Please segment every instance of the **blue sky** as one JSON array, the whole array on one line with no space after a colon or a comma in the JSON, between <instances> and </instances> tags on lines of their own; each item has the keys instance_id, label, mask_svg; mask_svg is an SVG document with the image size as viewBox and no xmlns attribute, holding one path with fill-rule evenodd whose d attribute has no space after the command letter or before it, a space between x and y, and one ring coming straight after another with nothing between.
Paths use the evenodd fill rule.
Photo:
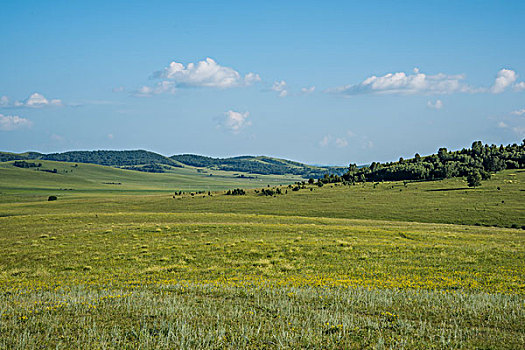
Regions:
<instances>
[{"instance_id":1,"label":"blue sky","mask_svg":"<svg viewBox=\"0 0 525 350\"><path fill-rule=\"evenodd\" d=\"M165 154L194 153L212 156L270 155L316 164L370 163L435 152L440 146L455 149L469 146L474 139L489 143L520 143L525 135L525 1L333 1L329 2L309 1L88 1L12 1L0 1L0 150L19 152L31 150L46 152L103 149L145 149Z\"/></svg>"}]
</instances>

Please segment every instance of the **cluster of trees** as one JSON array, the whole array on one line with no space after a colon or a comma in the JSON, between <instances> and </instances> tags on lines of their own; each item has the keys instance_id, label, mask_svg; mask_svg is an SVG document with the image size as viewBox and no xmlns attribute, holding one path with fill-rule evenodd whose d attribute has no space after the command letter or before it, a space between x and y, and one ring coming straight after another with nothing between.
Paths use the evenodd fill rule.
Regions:
<instances>
[{"instance_id":1,"label":"cluster of trees","mask_svg":"<svg viewBox=\"0 0 525 350\"><path fill-rule=\"evenodd\" d=\"M477 178L488 179L491 173L506 169L516 169L525 168L525 139L521 145L514 144L505 146L484 145L479 141L474 142L471 148L458 151L449 151L445 148L440 148L437 153L423 157L417 154L411 159L400 158L398 162L393 162L382 164L374 161L370 166L359 168L354 164L350 165L347 173L342 176L340 180L349 182L382 181L417 180L433 180L457 177L469 177L473 186L478 186L480 182ZM322 179L322 181L338 178L329 176Z\"/></svg>"},{"instance_id":2,"label":"cluster of trees","mask_svg":"<svg viewBox=\"0 0 525 350\"><path fill-rule=\"evenodd\" d=\"M29 162L23 161L15 161L14 163L13 161L13 166L21 168L29 168L36 167L40 167L43 165L40 163Z\"/></svg>"},{"instance_id":3,"label":"cluster of trees","mask_svg":"<svg viewBox=\"0 0 525 350\"><path fill-rule=\"evenodd\" d=\"M226 195L246 195L246 194L245 190L238 188L235 189L226 191Z\"/></svg>"},{"instance_id":4,"label":"cluster of trees","mask_svg":"<svg viewBox=\"0 0 525 350\"><path fill-rule=\"evenodd\" d=\"M130 170L131 170L154 173L164 173L165 171L164 167L161 165L154 163L149 164L140 166L129 166L123 167L123 169Z\"/></svg>"},{"instance_id":5,"label":"cluster of trees","mask_svg":"<svg viewBox=\"0 0 525 350\"><path fill-rule=\"evenodd\" d=\"M263 188L261 191L261 195L268 196L280 195L283 194L281 189L277 187L275 188Z\"/></svg>"},{"instance_id":6,"label":"cluster of trees","mask_svg":"<svg viewBox=\"0 0 525 350\"><path fill-rule=\"evenodd\" d=\"M311 166L296 162L268 157L257 157L245 156L229 158L214 158L189 154L171 156L171 159L184 164L197 167L203 167L227 171L235 171L266 175L281 175L290 174L316 178L321 177L326 173L332 173L343 174L346 169L342 167L319 167Z\"/></svg>"},{"instance_id":7,"label":"cluster of trees","mask_svg":"<svg viewBox=\"0 0 525 350\"><path fill-rule=\"evenodd\" d=\"M321 187L325 184L334 183L344 182L345 181L343 177L335 174L324 174L324 176L323 177L318 179L316 184L320 187ZM309 184L314 184L315 180L311 177L308 181Z\"/></svg>"}]
</instances>

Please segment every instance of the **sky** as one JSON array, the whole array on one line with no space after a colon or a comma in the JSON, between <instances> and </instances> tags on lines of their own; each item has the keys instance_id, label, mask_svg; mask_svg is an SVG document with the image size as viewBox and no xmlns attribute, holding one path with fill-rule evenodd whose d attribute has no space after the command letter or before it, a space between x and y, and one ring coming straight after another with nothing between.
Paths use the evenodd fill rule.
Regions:
<instances>
[{"instance_id":1,"label":"sky","mask_svg":"<svg viewBox=\"0 0 525 350\"><path fill-rule=\"evenodd\" d=\"M521 143L525 136L525 1L159 1L44 1L0 0L0 150L14 152L35 151L47 153L72 150L143 149L168 155L192 153L216 157L243 155L267 155L322 165L364 164L435 153L440 146L452 150L470 146L475 139L490 144Z\"/></svg>"}]
</instances>

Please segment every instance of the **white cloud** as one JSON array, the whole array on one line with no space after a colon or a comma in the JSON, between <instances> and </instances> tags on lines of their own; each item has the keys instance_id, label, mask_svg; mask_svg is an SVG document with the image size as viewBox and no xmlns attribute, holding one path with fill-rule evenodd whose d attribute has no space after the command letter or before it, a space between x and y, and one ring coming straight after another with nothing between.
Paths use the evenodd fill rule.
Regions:
<instances>
[{"instance_id":1,"label":"white cloud","mask_svg":"<svg viewBox=\"0 0 525 350\"><path fill-rule=\"evenodd\" d=\"M348 142L346 138L336 138L335 143L338 148L343 148L347 146L348 146Z\"/></svg>"},{"instance_id":2,"label":"white cloud","mask_svg":"<svg viewBox=\"0 0 525 350\"><path fill-rule=\"evenodd\" d=\"M9 98L6 96L1 96L0 99L0 107L8 106L9 104Z\"/></svg>"},{"instance_id":3,"label":"white cloud","mask_svg":"<svg viewBox=\"0 0 525 350\"><path fill-rule=\"evenodd\" d=\"M15 101L13 104L14 107L41 108L44 107L49 107L53 106L57 107L63 105L61 99L49 99L45 97L42 94L34 92L36 93L31 94L28 98L23 101Z\"/></svg>"},{"instance_id":4,"label":"white cloud","mask_svg":"<svg viewBox=\"0 0 525 350\"><path fill-rule=\"evenodd\" d=\"M443 106L443 102L439 99L434 102L430 101L427 102L427 106L430 108L434 109L438 109L438 110L442 108Z\"/></svg>"},{"instance_id":5,"label":"white cloud","mask_svg":"<svg viewBox=\"0 0 525 350\"><path fill-rule=\"evenodd\" d=\"M493 86L491 87L490 91L495 94L502 93L504 90L515 82L517 78L517 74L512 70L505 69L501 69L498 73Z\"/></svg>"},{"instance_id":6,"label":"white cloud","mask_svg":"<svg viewBox=\"0 0 525 350\"><path fill-rule=\"evenodd\" d=\"M316 88L315 86L313 86L306 88L306 87L301 89L301 92L304 94L309 94L314 92Z\"/></svg>"},{"instance_id":7,"label":"white cloud","mask_svg":"<svg viewBox=\"0 0 525 350\"><path fill-rule=\"evenodd\" d=\"M253 83L261 81L260 75L253 73L249 72L251 73L246 74L244 78L244 83L247 85L252 85Z\"/></svg>"},{"instance_id":8,"label":"white cloud","mask_svg":"<svg viewBox=\"0 0 525 350\"><path fill-rule=\"evenodd\" d=\"M200 87L227 88L250 85L260 80L259 74L249 73L242 77L238 72L231 68L222 66L218 64L211 58L207 58L203 61L195 63L189 63L186 67L182 64L174 61L167 67L160 71L154 73L153 77L168 80L173 82L176 87Z\"/></svg>"},{"instance_id":9,"label":"white cloud","mask_svg":"<svg viewBox=\"0 0 525 350\"><path fill-rule=\"evenodd\" d=\"M520 116L525 115L525 108L511 112L511 114Z\"/></svg>"},{"instance_id":10,"label":"white cloud","mask_svg":"<svg viewBox=\"0 0 525 350\"><path fill-rule=\"evenodd\" d=\"M514 123L510 123L514 125L509 125L509 124L502 121L501 121L497 124L498 128L508 130L515 134L520 138L525 137L525 126L518 124Z\"/></svg>"},{"instance_id":11,"label":"white cloud","mask_svg":"<svg viewBox=\"0 0 525 350\"><path fill-rule=\"evenodd\" d=\"M369 140L367 136L362 135L364 136L356 135L353 131L349 130L346 132L346 136L342 137L333 137L329 134L325 136L319 141L319 145L322 147L332 146L331 147L343 148L348 147L351 143L353 147L360 147L363 149L368 149L373 147L373 142Z\"/></svg>"},{"instance_id":12,"label":"white cloud","mask_svg":"<svg viewBox=\"0 0 525 350\"><path fill-rule=\"evenodd\" d=\"M123 92L125 91L125 87L121 86L115 88L114 89L113 87L112 92L117 93Z\"/></svg>"},{"instance_id":13,"label":"white cloud","mask_svg":"<svg viewBox=\"0 0 525 350\"><path fill-rule=\"evenodd\" d=\"M332 138L332 136L331 135L327 135L322 138L322 139L319 143L320 146L323 147L327 147L330 142Z\"/></svg>"},{"instance_id":14,"label":"white cloud","mask_svg":"<svg viewBox=\"0 0 525 350\"><path fill-rule=\"evenodd\" d=\"M331 92L349 96L363 94L448 94L456 92L474 92L474 90L463 82L465 78L464 75L446 75L441 73L434 75L428 75L420 73L419 69L414 69L414 74L407 74L403 72L393 73L389 73L383 76L372 76L357 84L343 86L329 91Z\"/></svg>"},{"instance_id":15,"label":"white cloud","mask_svg":"<svg viewBox=\"0 0 525 350\"><path fill-rule=\"evenodd\" d=\"M167 81L161 81L156 84L156 85L152 87L148 86L143 86L134 92L133 95L140 97L147 97L164 93L175 93L176 89L173 82Z\"/></svg>"},{"instance_id":16,"label":"white cloud","mask_svg":"<svg viewBox=\"0 0 525 350\"><path fill-rule=\"evenodd\" d=\"M18 116L5 116L2 114L0 114L0 130L5 131L10 131L21 128L27 128L31 127L33 123L29 120Z\"/></svg>"},{"instance_id":17,"label":"white cloud","mask_svg":"<svg viewBox=\"0 0 525 350\"><path fill-rule=\"evenodd\" d=\"M251 121L247 120L249 116L249 112L245 112L243 113L230 110L225 113L221 124L224 128L228 129L235 134L239 133L242 129L246 127L251 125Z\"/></svg>"},{"instance_id":18,"label":"white cloud","mask_svg":"<svg viewBox=\"0 0 525 350\"><path fill-rule=\"evenodd\" d=\"M501 120L497 123L497 127L511 132L517 135L520 139L525 137L525 127L524 122L525 112L525 108L521 109L510 112L510 116L503 117L503 120ZM513 116L519 116L517 118Z\"/></svg>"},{"instance_id":19,"label":"white cloud","mask_svg":"<svg viewBox=\"0 0 525 350\"><path fill-rule=\"evenodd\" d=\"M288 95L288 90L286 89L287 83L283 80L281 81L275 81L271 89L279 93L279 97L284 97Z\"/></svg>"},{"instance_id":20,"label":"white cloud","mask_svg":"<svg viewBox=\"0 0 525 350\"><path fill-rule=\"evenodd\" d=\"M520 91L525 90L525 82L519 82L514 85L514 90L516 91Z\"/></svg>"}]
</instances>

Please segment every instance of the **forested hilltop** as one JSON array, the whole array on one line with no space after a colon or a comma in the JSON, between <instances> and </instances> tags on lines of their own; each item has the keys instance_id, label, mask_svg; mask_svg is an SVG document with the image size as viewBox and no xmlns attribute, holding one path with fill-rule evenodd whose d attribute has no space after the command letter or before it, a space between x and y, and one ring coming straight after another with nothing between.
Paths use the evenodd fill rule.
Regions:
<instances>
[{"instance_id":1,"label":"forested hilltop","mask_svg":"<svg viewBox=\"0 0 525 350\"><path fill-rule=\"evenodd\" d=\"M0 161L21 160L47 160L80 163L88 163L109 166L132 166L155 163L175 166L180 165L169 158L156 153L143 150L117 151L100 150L95 151L73 151L58 153L45 154L34 152L28 152L19 154L2 152L0 154Z\"/></svg>"},{"instance_id":2,"label":"forested hilltop","mask_svg":"<svg viewBox=\"0 0 525 350\"><path fill-rule=\"evenodd\" d=\"M190 154L172 156L171 159L175 160L181 163L197 167L204 167L217 170L246 172L256 174L265 174L282 175L289 174L298 175L306 177L318 178L322 177L326 174L340 175L344 174L347 169L344 167L324 167L312 166L292 161L262 156L257 157L251 156L244 156L228 158L214 158Z\"/></svg>"},{"instance_id":3,"label":"forested hilltop","mask_svg":"<svg viewBox=\"0 0 525 350\"><path fill-rule=\"evenodd\" d=\"M414 158L408 159L401 158L396 162L383 163L375 162L368 166L359 168L354 164L350 165L347 173L340 177L334 176L325 177L321 182L341 182L390 181L417 180L434 180L458 177L478 177L482 179L489 179L492 173L506 169L525 169L525 139L521 145L515 144L505 146L487 145L483 145L481 141L474 142L470 148L457 151L449 151L445 148L440 148L437 153L423 157L416 153Z\"/></svg>"}]
</instances>

